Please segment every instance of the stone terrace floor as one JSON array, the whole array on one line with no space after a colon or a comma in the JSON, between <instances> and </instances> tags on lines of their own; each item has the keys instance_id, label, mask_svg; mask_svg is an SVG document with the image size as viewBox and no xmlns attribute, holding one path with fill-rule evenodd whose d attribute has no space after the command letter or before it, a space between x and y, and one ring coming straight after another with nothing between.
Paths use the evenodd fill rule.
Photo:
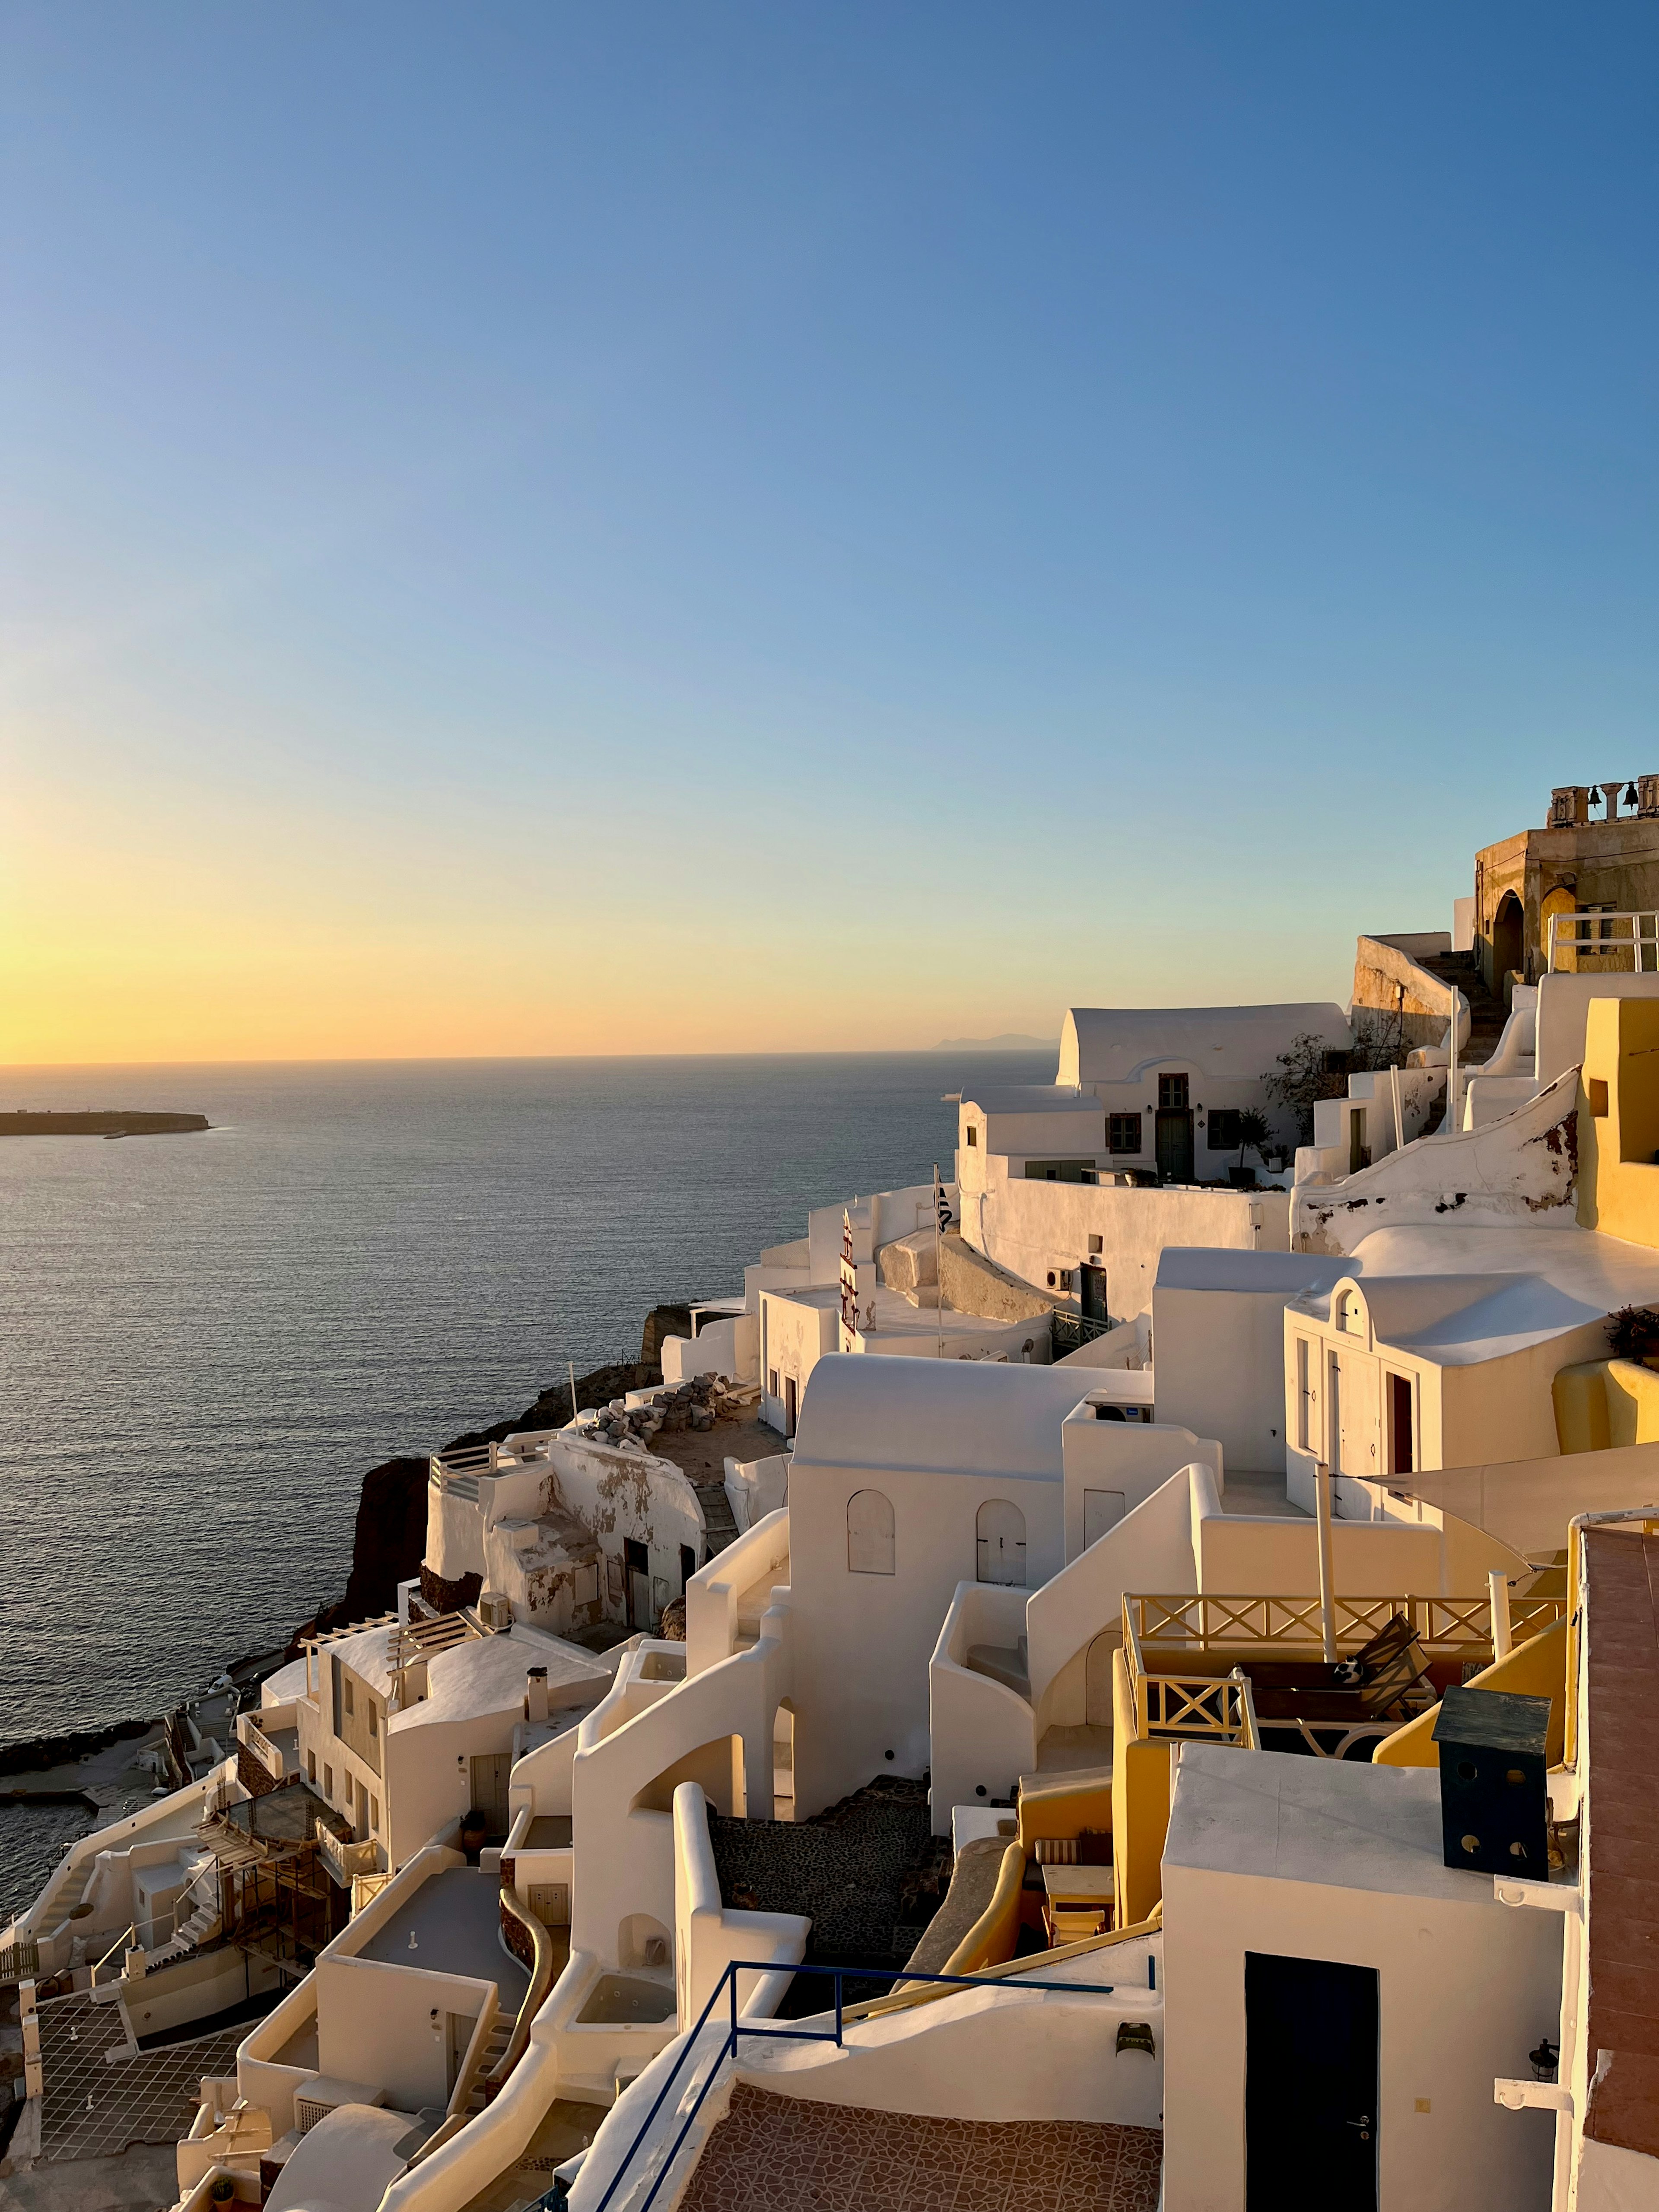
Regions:
<instances>
[{"instance_id":1,"label":"stone terrace floor","mask_svg":"<svg viewBox=\"0 0 1659 2212\"><path fill-rule=\"evenodd\" d=\"M43 2086L40 2157L44 2162L114 2156L134 2144L171 2144L187 2131L198 2103L201 2077L234 2075L237 2046L251 2030L246 2027L109 2062L106 2050L126 2051L118 2008L77 1996L43 2004L40 2009Z\"/></svg>"},{"instance_id":2,"label":"stone terrace floor","mask_svg":"<svg viewBox=\"0 0 1659 2212\"><path fill-rule=\"evenodd\" d=\"M1070 2122L994 2123L933 2119L815 2102L756 2088L740 2081L734 2086L730 2112L712 2133L682 2201L682 2212L1157 2212L1163 2136L1156 2130Z\"/></svg>"}]
</instances>

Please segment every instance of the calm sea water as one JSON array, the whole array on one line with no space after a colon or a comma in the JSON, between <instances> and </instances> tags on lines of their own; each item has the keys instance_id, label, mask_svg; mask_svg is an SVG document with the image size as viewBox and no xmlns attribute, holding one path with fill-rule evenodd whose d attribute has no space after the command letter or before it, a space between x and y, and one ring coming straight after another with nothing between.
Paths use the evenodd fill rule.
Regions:
<instances>
[{"instance_id":1,"label":"calm sea water","mask_svg":"<svg viewBox=\"0 0 1659 2212\"><path fill-rule=\"evenodd\" d=\"M519 1412L565 1367L636 1355L644 1312L658 1300L732 1292L761 1246L803 1234L806 1207L949 1172L956 1115L940 1096L967 1083L1052 1081L1053 1052L2 1070L0 1107L194 1109L216 1125L206 1136L0 1140L0 1742L161 1711L206 1684L229 1658L277 1643L343 1587L360 1478L371 1465Z\"/></svg>"}]
</instances>

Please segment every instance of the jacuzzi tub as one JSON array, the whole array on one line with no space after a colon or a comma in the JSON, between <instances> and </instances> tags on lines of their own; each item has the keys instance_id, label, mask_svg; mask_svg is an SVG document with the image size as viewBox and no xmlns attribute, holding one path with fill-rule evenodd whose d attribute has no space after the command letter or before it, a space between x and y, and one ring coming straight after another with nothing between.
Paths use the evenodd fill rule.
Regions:
<instances>
[{"instance_id":1,"label":"jacuzzi tub","mask_svg":"<svg viewBox=\"0 0 1659 2212\"><path fill-rule=\"evenodd\" d=\"M675 1993L671 1978L656 1979L645 1974L612 1972L602 1973L577 2016L577 2025L656 2025L673 2016L676 2008Z\"/></svg>"}]
</instances>

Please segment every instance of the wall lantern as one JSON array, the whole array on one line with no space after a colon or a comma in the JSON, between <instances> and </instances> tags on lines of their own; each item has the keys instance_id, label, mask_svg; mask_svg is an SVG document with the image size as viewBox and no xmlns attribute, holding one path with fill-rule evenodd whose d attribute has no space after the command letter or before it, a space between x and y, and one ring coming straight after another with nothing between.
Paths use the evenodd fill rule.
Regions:
<instances>
[{"instance_id":1,"label":"wall lantern","mask_svg":"<svg viewBox=\"0 0 1659 2212\"><path fill-rule=\"evenodd\" d=\"M1534 2080L1542 2082L1553 2082L1557 2080L1559 2049L1546 2035L1538 2045L1528 2053Z\"/></svg>"}]
</instances>

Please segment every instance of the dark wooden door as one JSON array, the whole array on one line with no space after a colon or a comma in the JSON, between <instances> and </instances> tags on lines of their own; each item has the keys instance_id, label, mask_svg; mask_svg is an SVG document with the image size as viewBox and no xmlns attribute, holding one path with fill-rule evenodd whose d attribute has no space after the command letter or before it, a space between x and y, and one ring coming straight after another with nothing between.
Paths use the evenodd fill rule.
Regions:
<instances>
[{"instance_id":1,"label":"dark wooden door","mask_svg":"<svg viewBox=\"0 0 1659 2212\"><path fill-rule=\"evenodd\" d=\"M1160 1109L1157 1112L1155 1130L1157 1168L1161 1181L1182 1183L1193 1182L1194 1172L1194 1119L1192 1109Z\"/></svg>"},{"instance_id":2,"label":"dark wooden door","mask_svg":"<svg viewBox=\"0 0 1659 2212\"><path fill-rule=\"evenodd\" d=\"M1247 1952L1245 1959L1246 2033L1246 2212L1288 2212L1291 2207L1318 2207L1318 2212L1377 2212L1378 1974L1373 1970L1329 1961Z\"/></svg>"},{"instance_id":3,"label":"dark wooden door","mask_svg":"<svg viewBox=\"0 0 1659 2212\"><path fill-rule=\"evenodd\" d=\"M653 1626L648 1550L645 1544L636 1540L624 1539L624 1561L627 1581L627 1620L629 1629L649 1631Z\"/></svg>"},{"instance_id":4,"label":"dark wooden door","mask_svg":"<svg viewBox=\"0 0 1659 2212\"><path fill-rule=\"evenodd\" d=\"M1104 1325L1109 1319L1107 1300L1108 1291L1107 1274L1103 1264L1092 1259L1085 1261L1081 1270L1079 1303L1082 1318Z\"/></svg>"}]
</instances>

